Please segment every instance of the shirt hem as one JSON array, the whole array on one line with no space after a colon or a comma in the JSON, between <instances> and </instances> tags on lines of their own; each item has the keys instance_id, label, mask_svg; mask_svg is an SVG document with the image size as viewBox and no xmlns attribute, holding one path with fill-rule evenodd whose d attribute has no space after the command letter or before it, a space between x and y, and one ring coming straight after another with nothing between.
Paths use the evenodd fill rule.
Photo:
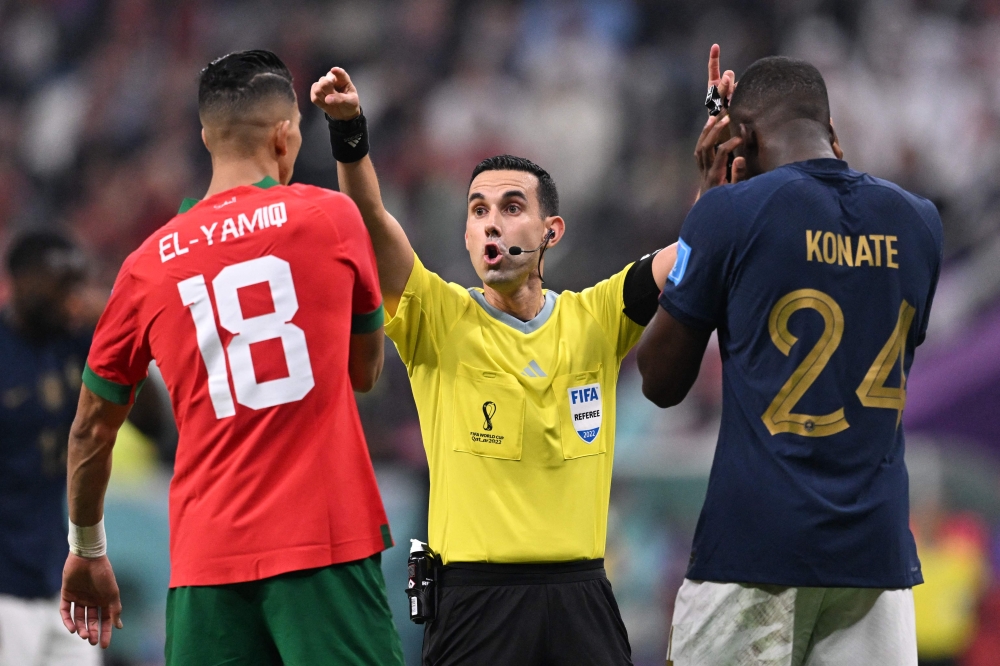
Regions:
<instances>
[{"instance_id":1,"label":"shirt hem","mask_svg":"<svg viewBox=\"0 0 1000 666\"><path fill-rule=\"evenodd\" d=\"M385 550L382 534L334 547L315 547L273 551L226 558L223 566L213 567L214 571L201 571L181 570L172 572L169 588L223 585L256 581L295 571L319 568L364 559Z\"/></svg>"},{"instance_id":2,"label":"shirt hem","mask_svg":"<svg viewBox=\"0 0 1000 666\"><path fill-rule=\"evenodd\" d=\"M833 576L822 578L800 577L741 572L707 572L692 568L684 577L690 580L695 581L757 585L773 585L785 587L836 588L905 589L911 588L924 582L921 573L907 577L886 579L857 578L849 576Z\"/></svg>"},{"instance_id":3,"label":"shirt hem","mask_svg":"<svg viewBox=\"0 0 1000 666\"><path fill-rule=\"evenodd\" d=\"M60 598L60 588L50 591L45 591L41 588L33 588L31 591L26 588L19 588L0 586L0 597L6 597L16 599L27 602L46 601L56 600Z\"/></svg>"}]
</instances>

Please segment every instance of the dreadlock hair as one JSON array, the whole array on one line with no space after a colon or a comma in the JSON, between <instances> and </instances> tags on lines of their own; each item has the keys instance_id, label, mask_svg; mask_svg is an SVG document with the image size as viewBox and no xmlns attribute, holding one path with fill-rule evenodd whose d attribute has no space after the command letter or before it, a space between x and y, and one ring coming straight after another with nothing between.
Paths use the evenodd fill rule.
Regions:
<instances>
[{"instance_id":1,"label":"dreadlock hair","mask_svg":"<svg viewBox=\"0 0 1000 666\"><path fill-rule=\"evenodd\" d=\"M505 170L526 172L535 175L538 181L538 200L543 218L559 215L559 201L556 185L548 172L533 162L525 158L505 154L488 158L479 163L473 170L470 183L481 173L488 171Z\"/></svg>"}]
</instances>

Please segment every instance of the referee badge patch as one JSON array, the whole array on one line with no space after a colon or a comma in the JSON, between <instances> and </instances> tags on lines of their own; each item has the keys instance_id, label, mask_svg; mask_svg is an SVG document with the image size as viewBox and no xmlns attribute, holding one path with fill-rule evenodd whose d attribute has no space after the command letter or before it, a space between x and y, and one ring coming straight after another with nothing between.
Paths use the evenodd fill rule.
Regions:
<instances>
[{"instance_id":1,"label":"referee badge patch","mask_svg":"<svg viewBox=\"0 0 1000 666\"><path fill-rule=\"evenodd\" d=\"M602 404L601 391L599 382L582 386L568 388L569 405L574 428L583 441L588 444L592 443L599 433L602 421Z\"/></svg>"}]
</instances>

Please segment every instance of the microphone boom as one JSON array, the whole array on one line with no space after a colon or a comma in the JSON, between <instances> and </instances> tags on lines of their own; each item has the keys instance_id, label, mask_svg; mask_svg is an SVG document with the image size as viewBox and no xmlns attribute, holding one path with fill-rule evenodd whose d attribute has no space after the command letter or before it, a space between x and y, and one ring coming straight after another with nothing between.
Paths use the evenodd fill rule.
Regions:
<instances>
[{"instance_id":1,"label":"microphone boom","mask_svg":"<svg viewBox=\"0 0 1000 666\"><path fill-rule=\"evenodd\" d=\"M512 256L517 256L524 253L532 253L537 252L548 244L551 238L555 236L555 232L550 229L547 232L542 242L535 249L529 250L525 250L518 246L512 246L508 248L508 254Z\"/></svg>"}]
</instances>

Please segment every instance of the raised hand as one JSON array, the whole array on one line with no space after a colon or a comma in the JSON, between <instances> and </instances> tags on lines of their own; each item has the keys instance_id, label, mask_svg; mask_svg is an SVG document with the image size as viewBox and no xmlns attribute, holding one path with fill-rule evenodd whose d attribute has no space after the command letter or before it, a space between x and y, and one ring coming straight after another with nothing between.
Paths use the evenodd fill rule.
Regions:
<instances>
[{"instance_id":1,"label":"raised hand","mask_svg":"<svg viewBox=\"0 0 1000 666\"><path fill-rule=\"evenodd\" d=\"M91 559L79 557L70 553L64 568L60 610L63 622L69 632L77 634L94 645L100 644L103 649L110 645L113 627L122 630L120 594L112 568L107 557Z\"/></svg>"},{"instance_id":2,"label":"raised hand","mask_svg":"<svg viewBox=\"0 0 1000 666\"><path fill-rule=\"evenodd\" d=\"M358 92L346 71L338 67L334 67L325 75L312 85L310 93L311 101L328 115L335 120L350 120L360 115L361 111Z\"/></svg>"},{"instance_id":3,"label":"raised hand","mask_svg":"<svg viewBox=\"0 0 1000 666\"><path fill-rule=\"evenodd\" d=\"M724 101L723 106L728 108L728 102L735 88L735 82L736 78L733 70L727 70L723 73L720 73L721 67L720 63L721 53L721 47L717 44L713 44L710 50L708 66L708 87L717 86L720 96Z\"/></svg>"},{"instance_id":4,"label":"raised hand","mask_svg":"<svg viewBox=\"0 0 1000 666\"><path fill-rule=\"evenodd\" d=\"M709 117L700 135L694 154L701 178L699 197L710 188L729 182L738 182L744 179L746 170L744 157L734 157L730 171L729 158L733 150L743 142L739 136L731 137L728 112L724 109L721 114ZM728 107L728 102L736 86L735 74L731 69L721 73L720 63L721 49L717 43L712 45L708 65L708 86L717 86L719 94L724 101L724 107Z\"/></svg>"}]
</instances>

